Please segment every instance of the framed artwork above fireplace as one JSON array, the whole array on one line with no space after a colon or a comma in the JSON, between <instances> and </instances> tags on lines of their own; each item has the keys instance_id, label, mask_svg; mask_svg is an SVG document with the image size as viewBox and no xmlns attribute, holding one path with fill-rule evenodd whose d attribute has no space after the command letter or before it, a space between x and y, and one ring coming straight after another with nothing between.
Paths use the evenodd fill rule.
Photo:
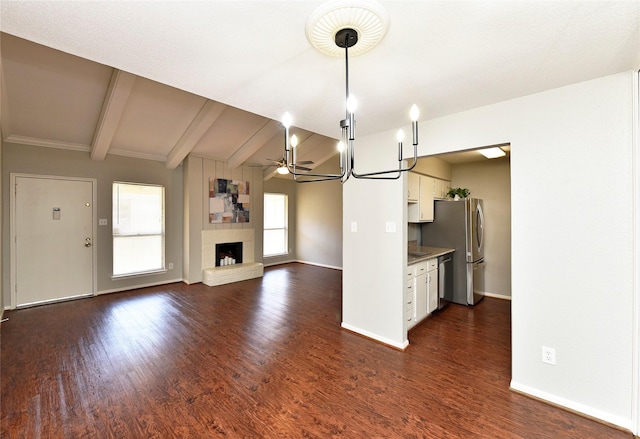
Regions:
<instances>
[{"instance_id":1,"label":"framed artwork above fireplace","mask_svg":"<svg viewBox=\"0 0 640 439\"><path fill-rule=\"evenodd\" d=\"M248 223L250 220L250 189L249 182L245 181L216 178L209 178L209 223L213 224L220 223Z\"/></svg>"}]
</instances>

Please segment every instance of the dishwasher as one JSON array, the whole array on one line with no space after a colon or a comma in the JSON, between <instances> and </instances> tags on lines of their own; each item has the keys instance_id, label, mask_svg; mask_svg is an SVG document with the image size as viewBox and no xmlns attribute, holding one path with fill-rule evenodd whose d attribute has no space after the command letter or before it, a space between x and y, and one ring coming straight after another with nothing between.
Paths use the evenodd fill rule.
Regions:
<instances>
[{"instance_id":1,"label":"dishwasher","mask_svg":"<svg viewBox=\"0 0 640 439\"><path fill-rule=\"evenodd\" d=\"M453 266L452 255L451 253L438 257L438 310L442 309L453 300Z\"/></svg>"}]
</instances>

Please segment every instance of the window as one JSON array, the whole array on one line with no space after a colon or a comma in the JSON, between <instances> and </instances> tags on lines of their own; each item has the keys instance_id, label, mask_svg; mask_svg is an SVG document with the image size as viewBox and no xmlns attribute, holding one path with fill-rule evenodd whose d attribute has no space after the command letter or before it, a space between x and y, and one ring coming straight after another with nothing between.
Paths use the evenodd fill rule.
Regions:
<instances>
[{"instance_id":1,"label":"window","mask_svg":"<svg viewBox=\"0 0 640 439\"><path fill-rule=\"evenodd\" d=\"M113 242L113 277L164 271L164 186L129 183L113 182L113 218L112 222Z\"/></svg>"},{"instance_id":2,"label":"window","mask_svg":"<svg viewBox=\"0 0 640 439\"><path fill-rule=\"evenodd\" d=\"M283 194L264 193L264 246L263 253L265 257L287 254L288 244L288 202L287 195Z\"/></svg>"}]
</instances>

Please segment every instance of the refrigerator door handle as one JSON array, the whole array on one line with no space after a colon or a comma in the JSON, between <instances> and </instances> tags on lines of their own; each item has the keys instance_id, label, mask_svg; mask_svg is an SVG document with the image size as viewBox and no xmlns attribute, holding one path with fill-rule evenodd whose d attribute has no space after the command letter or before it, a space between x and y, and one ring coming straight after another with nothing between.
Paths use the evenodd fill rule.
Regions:
<instances>
[{"instance_id":1,"label":"refrigerator door handle","mask_svg":"<svg viewBox=\"0 0 640 439\"><path fill-rule=\"evenodd\" d=\"M479 251L482 249L483 245L484 220L484 217L481 205L479 203L476 210L476 233L477 247Z\"/></svg>"}]
</instances>

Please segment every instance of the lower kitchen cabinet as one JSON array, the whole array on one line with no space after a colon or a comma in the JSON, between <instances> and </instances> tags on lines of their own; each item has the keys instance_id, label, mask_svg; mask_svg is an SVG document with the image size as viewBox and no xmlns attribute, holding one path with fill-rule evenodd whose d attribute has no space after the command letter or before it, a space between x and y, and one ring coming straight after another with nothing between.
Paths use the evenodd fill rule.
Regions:
<instances>
[{"instance_id":1,"label":"lower kitchen cabinet","mask_svg":"<svg viewBox=\"0 0 640 439\"><path fill-rule=\"evenodd\" d=\"M426 284L427 296L427 313L429 314L438 309L438 268L437 259L432 259L427 261L428 265L427 270L427 280Z\"/></svg>"},{"instance_id":2,"label":"lower kitchen cabinet","mask_svg":"<svg viewBox=\"0 0 640 439\"><path fill-rule=\"evenodd\" d=\"M407 323L407 329L412 328L419 320L416 318L417 314L417 305L420 297L423 296L426 289L426 283L427 263L425 261L410 265L407 268L407 275L405 287L405 320Z\"/></svg>"},{"instance_id":3,"label":"lower kitchen cabinet","mask_svg":"<svg viewBox=\"0 0 640 439\"><path fill-rule=\"evenodd\" d=\"M437 259L435 258L408 266L405 293L405 319L407 322L407 329L411 328L426 317L437 308L438 302L438 270Z\"/></svg>"},{"instance_id":4,"label":"lower kitchen cabinet","mask_svg":"<svg viewBox=\"0 0 640 439\"><path fill-rule=\"evenodd\" d=\"M416 323L422 320L426 317L428 313L427 308L427 287L428 289L427 280L427 273L425 273L420 275L415 278L416 305L415 318Z\"/></svg>"},{"instance_id":5,"label":"lower kitchen cabinet","mask_svg":"<svg viewBox=\"0 0 640 439\"><path fill-rule=\"evenodd\" d=\"M414 279L406 280L405 299L405 320L407 323L407 329L409 329L415 325L415 301L416 299L414 287Z\"/></svg>"}]
</instances>

